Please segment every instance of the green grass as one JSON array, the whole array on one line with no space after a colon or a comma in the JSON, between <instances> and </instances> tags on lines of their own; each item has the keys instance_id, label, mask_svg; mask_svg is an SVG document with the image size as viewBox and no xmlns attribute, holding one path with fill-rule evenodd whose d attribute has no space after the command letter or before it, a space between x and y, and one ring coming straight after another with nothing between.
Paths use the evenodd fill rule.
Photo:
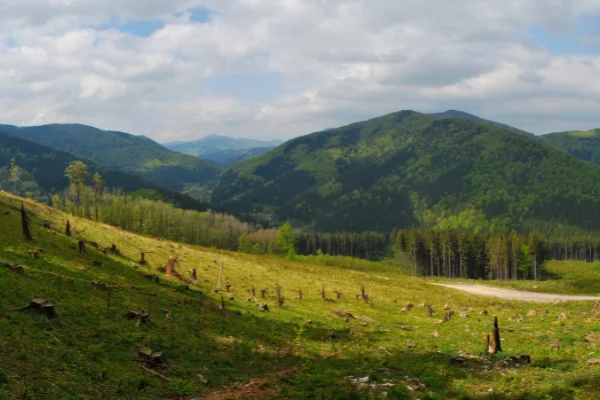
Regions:
<instances>
[{"instance_id":1,"label":"green grass","mask_svg":"<svg viewBox=\"0 0 600 400\"><path fill-rule=\"evenodd\" d=\"M347 377L369 377L371 383L391 382L397 386L387 394L390 399L479 399L490 398L525 399L588 399L599 398L598 368L586 366L597 347L584 336L599 331L592 302L538 305L482 298L431 285L425 279L406 276L392 269L372 272L206 249L138 236L103 224L77 219L38 204L27 202L35 242L29 244L20 238L19 199L0 192L0 260L26 265L26 276L0 268L0 399L191 399L260 398L323 399L368 399L370 394L358 391ZM179 282L163 278L159 285L143 279L131 265L139 259L139 251L148 252L149 267L140 267L143 271L152 273L172 255L180 256L179 272L186 276L193 267L197 269L201 294L179 290ZM63 235L64 220L69 218L77 235L106 247L116 243L123 256L107 256L90 247L88 256L80 256L76 250L77 238ZM142 369L135 355L142 345L164 352L171 366L156 370L163 378ZM494 315L501 320L504 353L493 358L481 357ZM52 321L34 312L13 310L37 296L54 302L59 317ZM224 265L223 282L231 282L234 301L226 300L226 313L214 311L210 304L220 304L220 295L214 294L220 263ZM245 301L252 289L268 288L269 313L258 312L255 301ZM138 326L122 317L129 309L148 310L154 323ZM119 286L107 307L107 292L91 291L91 279ZM503 359L516 354L531 354L532 366L506 366ZM471 357L467 366L449 366L450 357L462 354ZM286 301L281 308L274 305L275 283L281 285ZM371 305L355 299L362 283L373 300ZM446 303L457 313L450 322L439 324ZM411 391L406 388L407 377L425 384L426 389ZM360 318L346 320L331 314L336 310L347 310ZM432 301L436 315L430 319L421 303ZM27 249L44 248L41 259L30 258ZM333 302L322 301L319 292L323 286ZM550 350L550 344L562 339L560 351ZM55 223L50 231L41 226L43 219ZM569 319L557 324L556 317L564 311ZM409 300L416 306L410 311L401 311ZM305 299L296 301L296 289L301 288ZM326 334L333 330L340 338L331 341ZM335 299L334 288L345 294L340 300ZM91 267L92 260L102 261L102 267ZM526 316L533 309L539 310L537 316ZM489 316L479 315L480 309L487 309ZM199 378L198 373L209 381L205 386ZM461 311L470 315L466 320L458 315ZM140 291L130 290L131 284L139 287ZM166 319L161 310L171 311ZM139 291L157 293L152 297Z\"/></svg>"},{"instance_id":2,"label":"green grass","mask_svg":"<svg viewBox=\"0 0 600 400\"><path fill-rule=\"evenodd\" d=\"M568 132L570 136L581 137L594 137L598 136L598 134L597 130L593 129L592 130L582 131L570 131Z\"/></svg>"}]
</instances>

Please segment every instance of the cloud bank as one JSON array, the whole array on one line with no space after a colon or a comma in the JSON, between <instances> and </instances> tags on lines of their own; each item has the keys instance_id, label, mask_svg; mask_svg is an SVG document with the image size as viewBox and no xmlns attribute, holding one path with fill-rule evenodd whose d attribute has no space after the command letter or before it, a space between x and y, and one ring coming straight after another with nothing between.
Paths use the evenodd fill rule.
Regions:
<instances>
[{"instance_id":1,"label":"cloud bank","mask_svg":"<svg viewBox=\"0 0 600 400\"><path fill-rule=\"evenodd\" d=\"M104 128L143 134L160 141L189 139L212 134L283 139L404 109L431 112L456 108L537 133L600 127L600 3L594 0L402 0L77 0L0 0L0 123L31 125L58 122L80 122Z\"/></svg>"}]
</instances>

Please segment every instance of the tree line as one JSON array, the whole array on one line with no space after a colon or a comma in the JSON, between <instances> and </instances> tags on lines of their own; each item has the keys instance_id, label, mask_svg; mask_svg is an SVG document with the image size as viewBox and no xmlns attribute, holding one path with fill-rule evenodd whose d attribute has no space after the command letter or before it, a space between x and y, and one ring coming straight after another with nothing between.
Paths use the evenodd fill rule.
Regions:
<instances>
[{"instance_id":1,"label":"tree line","mask_svg":"<svg viewBox=\"0 0 600 400\"><path fill-rule=\"evenodd\" d=\"M186 243L252 254L278 254L291 258L299 256L338 256L365 259L375 261L394 258L405 268L409 267L415 275L483 279L537 279L544 276L544 263L551 259L596 261L600 256L600 237L585 235L569 238L544 239L537 231L526 234L510 233L472 232L459 229L413 229L394 231L390 233L372 232L345 232L323 233L295 232L289 223L266 229L257 224L243 222L228 214L211 211L202 212L177 208L172 204L131 195L115 189L108 189L98 172L91 177L82 161L75 161L64 172L71 183L66 191L53 196L52 200L55 207L81 217L98 220L134 232Z\"/></svg>"}]
</instances>

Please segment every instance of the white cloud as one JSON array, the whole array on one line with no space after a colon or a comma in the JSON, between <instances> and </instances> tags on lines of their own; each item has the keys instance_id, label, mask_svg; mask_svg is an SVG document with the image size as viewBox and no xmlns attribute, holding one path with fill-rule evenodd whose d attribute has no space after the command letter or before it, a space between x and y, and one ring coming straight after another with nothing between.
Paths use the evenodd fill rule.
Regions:
<instances>
[{"instance_id":1,"label":"white cloud","mask_svg":"<svg viewBox=\"0 0 600 400\"><path fill-rule=\"evenodd\" d=\"M569 31L581 16L600 14L600 3L594 0L505 0L501 1L447 0L170 0L0 0L0 122L22 124L57 122L79 122L146 135L163 141L202 136L213 133L243 136L286 138L403 109L414 109L426 112L456 108L537 132L600 126L596 112L600 96L600 55L555 55L527 41L527 30L536 23L559 35ZM251 73L272 73L281 76L286 87L280 88L280 95L265 103L244 101L203 88L202 78ZM165 26L146 38L112 29L92 28L116 20L134 22L146 19L163 19ZM191 8L206 7L213 11L210 23L190 23ZM598 42L595 36L581 35L590 44Z\"/></svg>"}]
</instances>

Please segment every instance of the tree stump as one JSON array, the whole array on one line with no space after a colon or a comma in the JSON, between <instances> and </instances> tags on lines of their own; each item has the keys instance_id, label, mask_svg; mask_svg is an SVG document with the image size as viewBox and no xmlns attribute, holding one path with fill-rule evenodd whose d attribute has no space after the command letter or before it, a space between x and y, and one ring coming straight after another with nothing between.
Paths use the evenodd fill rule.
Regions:
<instances>
[{"instance_id":1,"label":"tree stump","mask_svg":"<svg viewBox=\"0 0 600 400\"><path fill-rule=\"evenodd\" d=\"M433 305L429 304L427 306L428 313L428 317L431 318L433 317L433 311L432 306Z\"/></svg>"},{"instance_id":2,"label":"tree stump","mask_svg":"<svg viewBox=\"0 0 600 400\"><path fill-rule=\"evenodd\" d=\"M67 219L65 229L65 235L69 237L72 235L71 232L71 226L69 221Z\"/></svg>"},{"instance_id":3,"label":"tree stump","mask_svg":"<svg viewBox=\"0 0 600 400\"><path fill-rule=\"evenodd\" d=\"M260 291L261 295L262 296L260 297L264 299L266 297L267 289L263 288Z\"/></svg>"},{"instance_id":4,"label":"tree stump","mask_svg":"<svg viewBox=\"0 0 600 400\"><path fill-rule=\"evenodd\" d=\"M149 347L144 347L138 351L138 356L140 360L145 362L148 367L158 367L167 365L166 360L162 352L153 352Z\"/></svg>"},{"instance_id":5,"label":"tree stump","mask_svg":"<svg viewBox=\"0 0 600 400\"><path fill-rule=\"evenodd\" d=\"M136 326L138 326L142 323L150 323L149 315L150 314L142 310L130 310L125 314L125 318L129 320L136 320Z\"/></svg>"},{"instance_id":6,"label":"tree stump","mask_svg":"<svg viewBox=\"0 0 600 400\"><path fill-rule=\"evenodd\" d=\"M51 229L52 223L51 221L43 221L43 222L42 226L47 229Z\"/></svg>"},{"instance_id":7,"label":"tree stump","mask_svg":"<svg viewBox=\"0 0 600 400\"><path fill-rule=\"evenodd\" d=\"M284 303L284 299L281 293L281 289L279 285L277 283L276 287L276 291L277 301L278 306L282 306Z\"/></svg>"},{"instance_id":8,"label":"tree stump","mask_svg":"<svg viewBox=\"0 0 600 400\"><path fill-rule=\"evenodd\" d=\"M82 255L87 254L87 251L85 243L83 240L79 240L78 243L79 254Z\"/></svg>"},{"instance_id":9,"label":"tree stump","mask_svg":"<svg viewBox=\"0 0 600 400\"><path fill-rule=\"evenodd\" d=\"M120 253L120 251L115 244L112 244L110 250L109 250L111 254L119 255Z\"/></svg>"},{"instance_id":10,"label":"tree stump","mask_svg":"<svg viewBox=\"0 0 600 400\"><path fill-rule=\"evenodd\" d=\"M229 282L227 282L226 285L226 291L229 292L230 292L231 287L231 283Z\"/></svg>"},{"instance_id":11,"label":"tree stump","mask_svg":"<svg viewBox=\"0 0 600 400\"><path fill-rule=\"evenodd\" d=\"M36 298L31 300L29 304L20 310L34 309L45 314L48 319L52 319L56 317L56 313L54 307L54 305L47 300L42 298Z\"/></svg>"},{"instance_id":12,"label":"tree stump","mask_svg":"<svg viewBox=\"0 0 600 400\"><path fill-rule=\"evenodd\" d=\"M138 264L143 265L147 265L147 262L145 258L145 253L143 252L141 252L141 257L138 263Z\"/></svg>"},{"instance_id":13,"label":"tree stump","mask_svg":"<svg viewBox=\"0 0 600 400\"><path fill-rule=\"evenodd\" d=\"M339 291L338 290L334 290L334 291L336 294L336 296L338 300L341 299L341 298L343 294Z\"/></svg>"},{"instance_id":14,"label":"tree stump","mask_svg":"<svg viewBox=\"0 0 600 400\"><path fill-rule=\"evenodd\" d=\"M297 299L299 300L303 300L302 291L301 289L298 289L298 295Z\"/></svg>"},{"instance_id":15,"label":"tree stump","mask_svg":"<svg viewBox=\"0 0 600 400\"><path fill-rule=\"evenodd\" d=\"M258 310L262 312L266 312L269 311L269 308L267 304L265 303L259 303L257 306Z\"/></svg>"},{"instance_id":16,"label":"tree stump","mask_svg":"<svg viewBox=\"0 0 600 400\"><path fill-rule=\"evenodd\" d=\"M197 281L197 273L195 267L192 271L192 277L194 281Z\"/></svg>"},{"instance_id":17,"label":"tree stump","mask_svg":"<svg viewBox=\"0 0 600 400\"><path fill-rule=\"evenodd\" d=\"M36 250L28 250L28 252L32 258L37 259L39 259L39 252Z\"/></svg>"},{"instance_id":18,"label":"tree stump","mask_svg":"<svg viewBox=\"0 0 600 400\"><path fill-rule=\"evenodd\" d=\"M254 286L253 288L252 286L251 291L252 297L256 297L255 290Z\"/></svg>"},{"instance_id":19,"label":"tree stump","mask_svg":"<svg viewBox=\"0 0 600 400\"><path fill-rule=\"evenodd\" d=\"M103 264L99 261L95 260L92 261L92 266L97 267L101 267L102 265Z\"/></svg>"}]
</instances>

